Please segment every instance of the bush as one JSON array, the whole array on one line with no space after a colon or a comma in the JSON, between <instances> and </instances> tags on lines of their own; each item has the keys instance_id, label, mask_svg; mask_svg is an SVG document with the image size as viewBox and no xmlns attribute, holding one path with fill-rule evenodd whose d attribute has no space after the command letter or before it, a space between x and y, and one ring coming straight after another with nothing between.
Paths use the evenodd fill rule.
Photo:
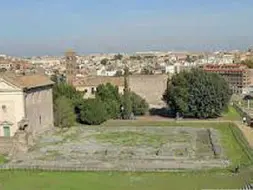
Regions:
<instances>
[{"instance_id":1,"label":"bush","mask_svg":"<svg viewBox=\"0 0 253 190\"><path fill-rule=\"evenodd\" d=\"M87 99L89 100L85 100L81 105L80 110L80 119L84 124L93 125L98 125L104 122L108 119L108 116L105 103L98 99Z\"/></svg>"},{"instance_id":2,"label":"bush","mask_svg":"<svg viewBox=\"0 0 253 190\"><path fill-rule=\"evenodd\" d=\"M130 97L132 108L132 112L133 110L134 115L142 115L146 114L149 108L149 106L145 99L144 99L140 96L137 94L133 92L132 91Z\"/></svg>"},{"instance_id":3,"label":"bush","mask_svg":"<svg viewBox=\"0 0 253 190\"><path fill-rule=\"evenodd\" d=\"M70 99L67 98L63 96L60 97L59 97L55 100L54 109L54 117L55 125L62 128L69 127L73 126L76 120L76 116L74 112L74 107Z\"/></svg>"},{"instance_id":4,"label":"bush","mask_svg":"<svg viewBox=\"0 0 253 190\"><path fill-rule=\"evenodd\" d=\"M107 113L109 118L116 119L119 114L120 110L120 95L118 91L118 87L113 85L109 83L105 84L102 84L97 87L96 95L96 99L99 100L101 100L104 104L106 108Z\"/></svg>"}]
</instances>

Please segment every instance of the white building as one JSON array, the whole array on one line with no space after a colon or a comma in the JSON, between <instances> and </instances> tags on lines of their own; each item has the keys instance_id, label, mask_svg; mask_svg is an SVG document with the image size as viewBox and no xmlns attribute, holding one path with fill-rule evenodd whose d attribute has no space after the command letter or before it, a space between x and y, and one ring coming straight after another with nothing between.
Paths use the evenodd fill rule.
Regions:
<instances>
[{"instance_id":1,"label":"white building","mask_svg":"<svg viewBox=\"0 0 253 190\"><path fill-rule=\"evenodd\" d=\"M53 82L49 80L46 76L36 75L19 76L11 75L5 75L0 77L0 136L13 136L19 127L19 123L26 119L27 125L25 126L30 133L34 134L43 131L48 128L53 126L53 109L52 88Z\"/></svg>"}]
</instances>

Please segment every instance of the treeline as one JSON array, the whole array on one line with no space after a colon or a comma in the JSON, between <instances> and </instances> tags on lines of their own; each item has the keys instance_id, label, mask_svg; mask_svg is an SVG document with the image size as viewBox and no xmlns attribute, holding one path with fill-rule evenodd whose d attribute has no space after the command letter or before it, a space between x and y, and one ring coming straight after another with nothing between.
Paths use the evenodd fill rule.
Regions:
<instances>
[{"instance_id":1,"label":"treeline","mask_svg":"<svg viewBox=\"0 0 253 190\"><path fill-rule=\"evenodd\" d=\"M84 124L93 125L98 125L104 122L109 119L115 119L120 118L125 119L129 119L129 114L136 115L143 115L147 112L149 107L147 102L141 97L133 92L129 91L128 97L127 99L128 103L124 100L127 98L120 94L117 86L114 86L110 83L99 85L96 90L95 94L95 98L91 99L83 99L84 93L78 91L72 86L65 83L65 82L56 82L53 88L54 112L55 122L55 126L62 127L69 127L73 126L76 122ZM127 113L123 112L130 106Z\"/></svg>"}]
</instances>

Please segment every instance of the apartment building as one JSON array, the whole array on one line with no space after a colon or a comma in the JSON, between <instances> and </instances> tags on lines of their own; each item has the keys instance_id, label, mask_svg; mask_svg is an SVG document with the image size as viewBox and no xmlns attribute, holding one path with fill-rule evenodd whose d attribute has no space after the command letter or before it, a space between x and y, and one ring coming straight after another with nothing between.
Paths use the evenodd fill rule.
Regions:
<instances>
[{"instance_id":1,"label":"apartment building","mask_svg":"<svg viewBox=\"0 0 253 190\"><path fill-rule=\"evenodd\" d=\"M250 82L249 70L247 66L239 64L220 64L222 65L214 64L208 64L203 67L204 71L208 72L217 73L224 77L227 82L228 82L231 89L234 94L241 94L243 91L243 89L249 86Z\"/></svg>"}]
</instances>

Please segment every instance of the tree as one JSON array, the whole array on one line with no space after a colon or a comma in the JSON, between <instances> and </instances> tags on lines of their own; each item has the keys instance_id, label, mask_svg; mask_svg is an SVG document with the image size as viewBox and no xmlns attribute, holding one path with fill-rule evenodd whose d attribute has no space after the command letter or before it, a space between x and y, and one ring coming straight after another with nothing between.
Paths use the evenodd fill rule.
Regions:
<instances>
[{"instance_id":1,"label":"tree","mask_svg":"<svg viewBox=\"0 0 253 190\"><path fill-rule=\"evenodd\" d=\"M87 99L89 100L85 100L81 105L80 110L80 119L84 124L93 125L98 125L104 122L108 119L105 103L98 99Z\"/></svg>"},{"instance_id":2,"label":"tree","mask_svg":"<svg viewBox=\"0 0 253 190\"><path fill-rule=\"evenodd\" d=\"M122 60L123 56L124 55L118 54L114 56L114 60Z\"/></svg>"},{"instance_id":3,"label":"tree","mask_svg":"<svg viewBox=\"0 0 253 190\"><path fill-rule=\"evenodd\" d=\"M109 83L106 84L102 84L97 87L96 95L96 99L101 100L104 104L106 108L107 113L109 118L113 118L114 119L118 117L120 110L120 102L121 100L117 85L116 87Z\"/></svg>"},{"instance_id":4,"label":"tree","mask_svg":"<svg viewBox=\"0 0 253 190\"><path fill-rule=\"evenodd\" d=\"M0 73L3 73L7 71L7 69L5 68L1 68L0 71Z\"/></svg>"},{"instance_id":5,"label":"tree","mask_svg":"<svg viewBox=\"0 0 253 190\"><path fill-rule=\"evenodd\" d=\"M190 55L187 55L186 59L185 60L186 62L191 63L192 61L192 57L191 59Z\"/></svg>"},{"instance_id":6,"label":"tree","mask_svg":"<svg viewBox=\"0 0 253 190\"><path fill-rule=\"evenodd\" d=\"M53 88L53 97L55 101L58 97L64 96L69 99L75 104L75 103L81 101L79 100L83 100L83 96L82 92L77 91L74 87L66 83L65 83L59 82L61 83L56 83Z\"/></svg>"},{"instance_id":7,"label":"tree","mask_svg":"<svg viewBox=\"0 0 253 190\"><path fill-rule=\"evenodd\" d=\"M253 60L247 59L248 60L244 60L239 63L245 65L249 68L252 69L253 67Z\"/></svg>"},{"instance_id":8,"label":"tree","mask_svg":"<svg viewBox=\"0 0 253 190\"><path fill-rule=\"evenodd\" d=\"M54 116L55 126L57 126L63 128L69 127L73 126L76 120L76 117L74 113L74 109L71 100L63 96L60 97L59 97L55 100L54 109Z\"/></svg>"},{"instance_id":9,"label":"tree","mask_svg":"<svg viewBox=\"0 0 253 190\"><path fill-rule=\"evenodd\" d=\"M185 71L175 75L168 81L167 88L163 96L163 100L167 103L172 113L175 115L179 113L186 117L205 118L212 118L219 117L222 113L226 109L228 104L231 97L231 91L228 84L220 75L213 73L207 73L202 70L194 69L188 72Z\"/></svg>"},{"instance_id":10,"label":"tree","mask_svg":"<svg viewBox=\"0 0 253 190\"><path fill-rule=\"evenodd\" d=\"M107 64L109 60L107 58L103 58L105 59L102 59L100 63L103 65L106 65Z\"/></svg>"},{"instance_id":11,"label":"tree","mask_svg":"<svg viewBox=\"0 0 253 190\"><path fill-rule=\"evenodd\" d=\"M124 73L124 86L123 103L123 115L124 119L130 119L132 111L131 99L131 95L128 82L129 74L129 70L126 66Z\"/></svg>"},{"instance_id":12,"label":"tree","mask_svg":"<svg viewBox=\"0 0 253 190\"><path fill-rule=\"evenodd\" d=\"M132 111L134 114L135 115L142 115L146 114L149 108L149 106L145 99L144 99L140 96L137 94L133 92L131 92L130 99L131 99Z\"/></svg>"},{"instance_id":13,"label":"tree","mask_svg":"<svg viewBox=\"0 0 253 190\"><path fill-rule=\"evenodd\" d=\"M70 100L73 106L74 113L76 114L78 122L80 119L80 104L84 101L83 98L83 93L78 91L72 86L64 82L58 82L57 84L56 82L53 88L53 97L54 103L57 98L64 96Z\"/></svg>"}]
</instances>

